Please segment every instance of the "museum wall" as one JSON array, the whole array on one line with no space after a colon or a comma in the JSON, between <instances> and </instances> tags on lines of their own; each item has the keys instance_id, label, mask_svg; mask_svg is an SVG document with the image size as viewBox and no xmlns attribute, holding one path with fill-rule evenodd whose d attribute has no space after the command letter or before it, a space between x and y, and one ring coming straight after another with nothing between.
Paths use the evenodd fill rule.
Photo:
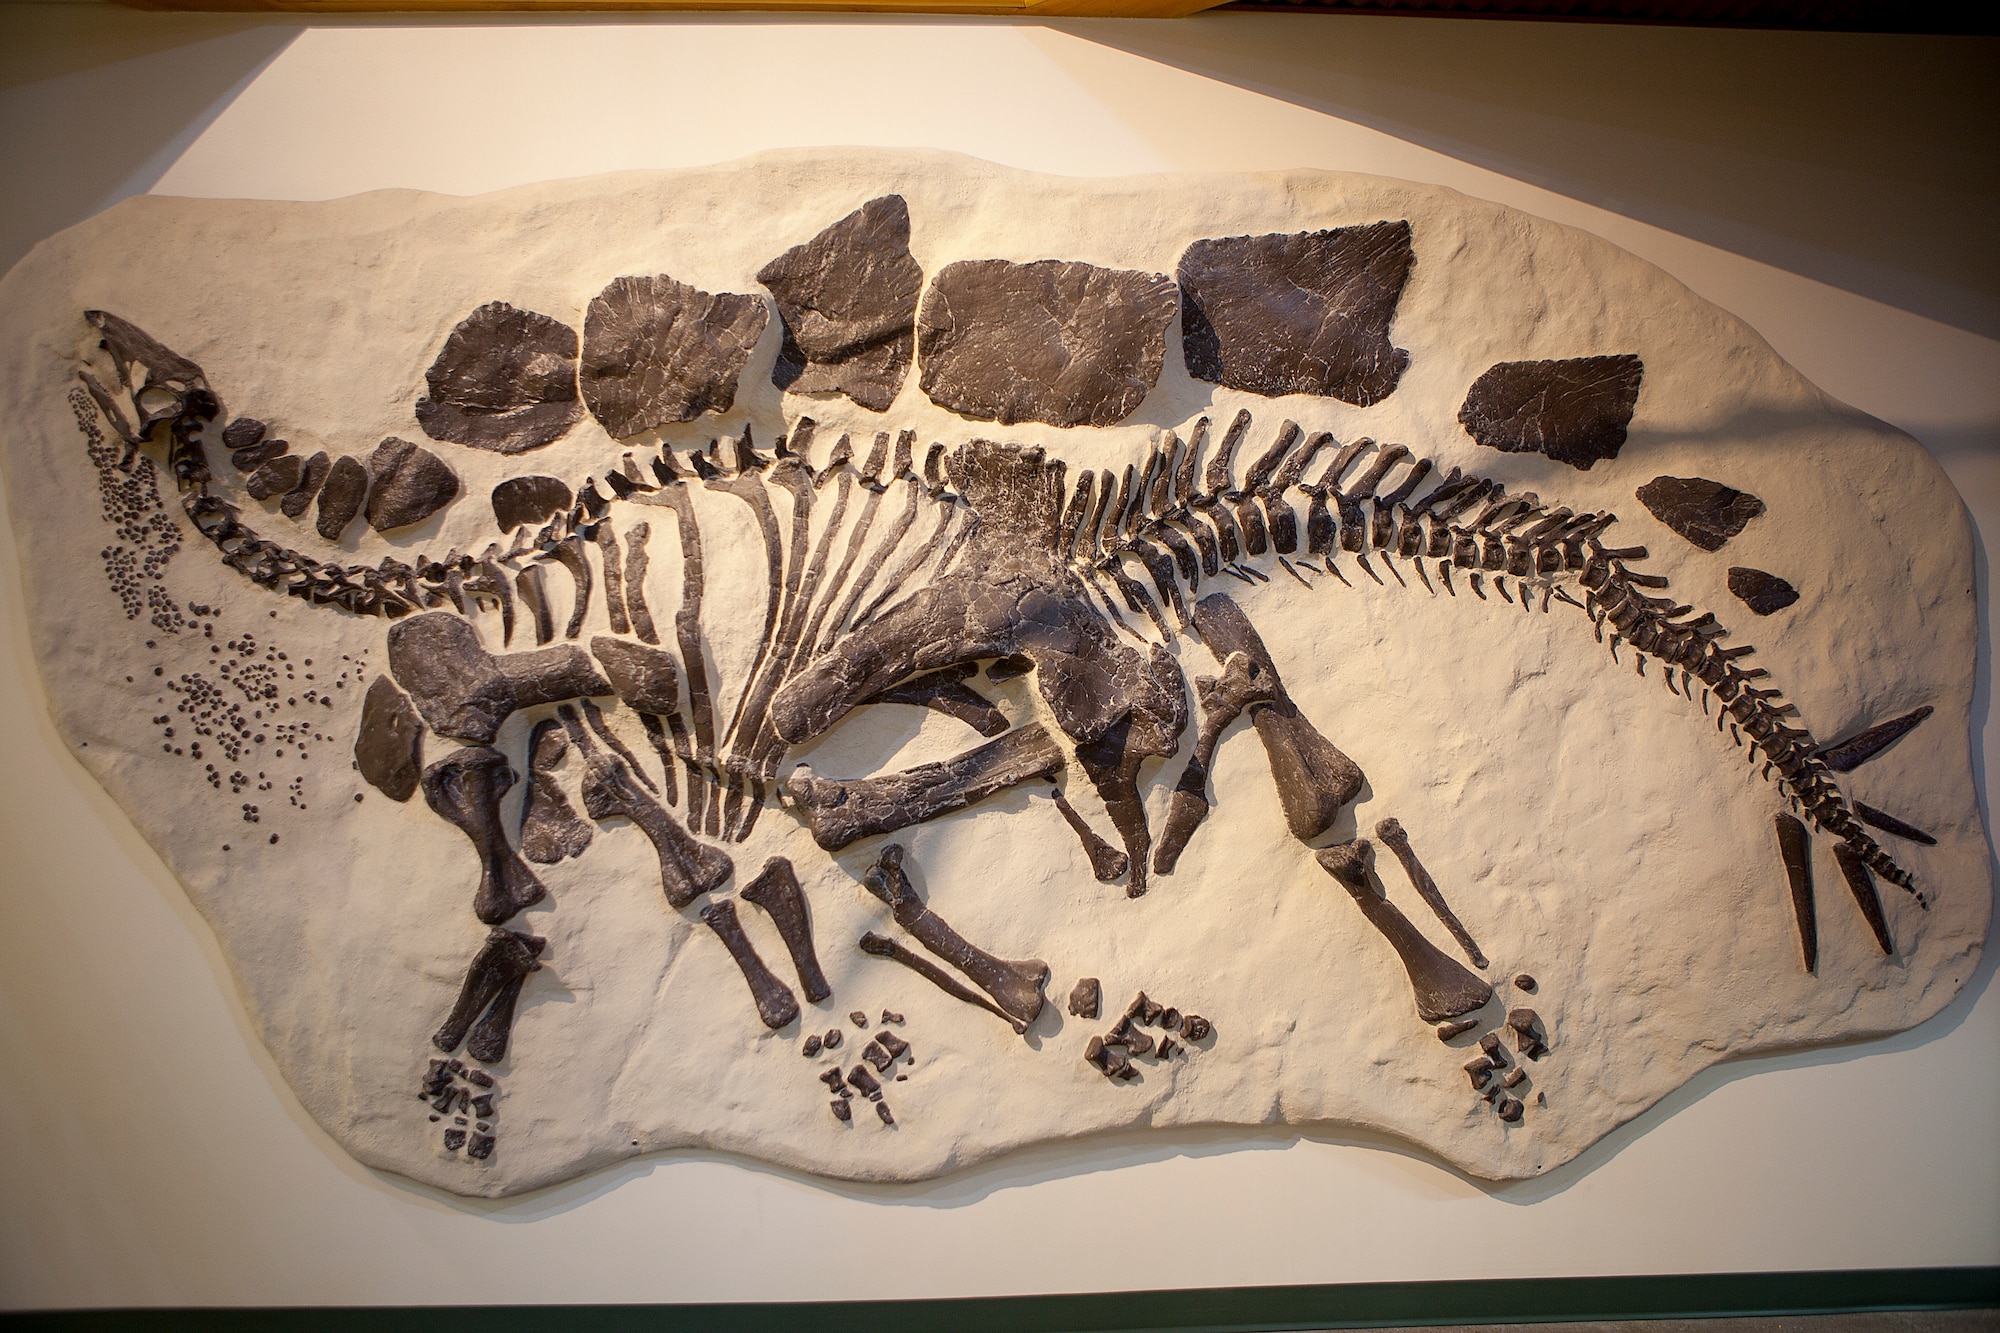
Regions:
<instances>
[{"instance_id":1,"label":"museum wall","mask_svg":"<svg viewBox=\"0 0 2000 1333\"><path fill-rule=\"evenodd\" d=\"M1916 436L1965 495L1985 559L2000 516L2000 274L1990 242L1996 220L1996 46L1974 41L1219 14L1173 23L826 19L343 21L156 15L83 4L0 8L0 264L128 194L320 200L378 188L473 193L550 178L716 162L792 145L937 147L1063 176L1311 167L1369 172L1447 186L1595 232L1651 261L1749 323L1825 391ZM0 987L0 1306L767 1300L960 1295L1324 1282L2000 1263L2000 1010L1989 957L1946 1011L1901 1037L1719 1065L1551 1175L1499 1186L1475 1182L1394 1141L1341 1132L1143 1131L1030 1150L915 1186L838 1184L710 1153L667 1153L510 1201L466 1201L358 1166L304 1113L253 1033L216 940L168 871L57 737L28 641L13 532L0 542L0 906L9 945ZM1975 759L1995 753L1983 562Z\"/></svg>"}]
</instances>

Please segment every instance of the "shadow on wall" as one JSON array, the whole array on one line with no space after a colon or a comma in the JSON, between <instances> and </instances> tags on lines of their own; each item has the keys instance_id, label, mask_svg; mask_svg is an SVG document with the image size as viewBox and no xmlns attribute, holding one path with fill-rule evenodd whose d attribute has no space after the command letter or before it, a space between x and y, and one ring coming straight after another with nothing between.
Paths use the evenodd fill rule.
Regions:
<instances>
[{"instance_id":1,"label":"shadow on wall","mask_svg":"<svg viewBox=\"0 0 2000 1333\"><path fill-rule=\"evenodd\" d=\"M2000 332L2000 90L2000 39L1215 12L1177 21L1072 20L1047 26L1073 37L1347 121L1987 338ZM0 272L13 265L37 240L153 185L247 85L309 26L295 17L139 13L107 5L0 5L0 175L11 187L0 209ZM314 16L312 24L365 26L657 21L666 15ZM841 23L912 22L853 14ZM729 15L723 23L790 17Z\"/></svg>"},{"instance_id":2,"label":"shadow on wall","mask_svg":"<svg viewBox=\"0 0 2000 1333\"><path fill-rule=\"evenodd\" d=\"M2000 333L2000 139L2000 40L1551 23L1211 12L1175 22L1068 21L1054 26L1073 36L1327 114L1791 272L1990 338Z\"/></svg>"},{"instance_id":3,"label":"shadow on wall","mask_svg":"<svg viewBox=\"0 0 2000 1333\"><path fill-rule=\"evenodd\" d=\"M145 193L246 86L304 30L300 23L225 15L138 15L111 5L10 5L0 17L0 179L8 185L0 210L0 273L12 267L36 242L131 195Z\"/></svg>"}]
</instances>

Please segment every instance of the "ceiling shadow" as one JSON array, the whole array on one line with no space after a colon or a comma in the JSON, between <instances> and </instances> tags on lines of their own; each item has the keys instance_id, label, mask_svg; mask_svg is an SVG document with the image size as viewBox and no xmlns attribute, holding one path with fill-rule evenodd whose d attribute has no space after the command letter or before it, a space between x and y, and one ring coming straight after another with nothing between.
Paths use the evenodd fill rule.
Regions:
<instances>
[{"instance_id":1,"label":"ceiling shadow","mask_svg":"<svg viewBox=\"0 0 2000 1333\"><path fill-rule=\"evenodd\" d=\"M0 177L8 187L0 208L0 273L10 268L39 241L132 195L145 193L248 84L306 28L298 20L236 15L145 14L98 4L0 5Z\"/></svg>"},{"instance_id":2,"label":"ceiling shadow","mask_svg":"<svg viewBox=\"0 0 2000 1333\"><path fill-rule=\"evenodd\" d=\"M1982 336L2000 335L2000 41L1980 38L1694 29L1214 11L1174 22L1072 20L1050 25L1082 39L1346 120L1551 191Z\"/></svg>"}]
</instances>

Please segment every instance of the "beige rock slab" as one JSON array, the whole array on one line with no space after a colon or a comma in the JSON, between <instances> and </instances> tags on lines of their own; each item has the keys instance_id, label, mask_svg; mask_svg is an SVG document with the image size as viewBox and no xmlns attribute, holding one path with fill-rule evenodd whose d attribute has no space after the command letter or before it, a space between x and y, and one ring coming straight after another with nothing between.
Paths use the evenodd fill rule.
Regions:
<instances>
[{"instance_id":1,"label":"beige rock slab","mask_svg":"<svg viewBox=\"0 0 2000 1333\"><path fill-rule=\"evenodd\" d=\"M465 1195L511 1195L642 1153L700 1145L849 1180L922 1180L1029 1144L1135 1126L1287 1123L1387 1131L1480 1178L1517 1179L1558 1167L1719 1059L1896 1032L1937 1013L1974 969L1990 917L1989 849L1969 754L1976 629L1971 530L1958 495L1916 441L1821 394L1739 321L1607 241L1448 190L1316 172L1082 180L1033 175L947 154L825 149L714 167L557 182L468 199L393 190L317 204L134 198L43 243L0 284L6 483L22 550L34 644L61 734L171 868L217 933L260 1034L301 1103L360 1161ZM1052 1002L1026 1037L853 946L863 930L895 931L859 880L883 838L826 856L776 807L732 854L740 887L773 854L797 864L834 996L777 1034L758 1024L741 976L694 910L671 911L640 830L614 820L581 858L538 869L551 895L516 924L550 941L499 1066L493 1156L468 1162L416 1096L437 1027L485 930L467 910L477 870L467 841L422 804L398 805L363 784L350 759L363 691L385 667L384 623L276 596L224 568L186 520L158 460L121 472L114 441L89 451L72 401L93 307L114 310L200 365L231 412L261 416L300 453L365 454L387 435L422 442L458 471L463 496L432 521L382 537L356 523L338 547L248 498L211 442L217 477L256 528L319 558L360 564L494 541L486 494L507 475L603 476L625 450L588 417L557 443L515 459L425 439L412 414L429 365L457 320L496 299L581 327L586 303L614 276L666 272L705 291L754 293L763 263L885 192L908 199L917 261L1060 258L1168 274L1193 239L1409 219L1418 258L1392 328L1411 365L1395 393L1369 409L1298 396L1271 402L1190 380L1173 329L1162 381L1132 417L1104 430L980 427L935 408L910 377L886 414L771 388L777 320L752 352L733 411L645 438L685 448L750 427L763 446L810 414L822 451L841 431L916 430L921 445L987 436L1043 445L1076 471L1142 461L1159 431L1252 408L1259 448L1283 418L1348 439L1369 435L1573 507L1620 513L1606 544L1644 545L1680 600L1715 612L1823 740L1928 703L1937 713L1842 786L1937 836L1932 848L1883 838L1933 904L1881 885L1896 954L1881 956L1818 836L1819 974L1805 973L1771 823L1784 800L1704 710L1598 643L1584 614L1366 581L1235 583L1301 709L1368 773L1337 839L1394 815L1487 955L1501 994L1542 1014L1554 1049L1530 1068L1523 1121L1504 1125L1467 1085L1470 1035L1444 1046L1417 1017L1397 958L1285 827L1262 751L1243 723L1226 734L1212 776L1216 808L1177 868L1136 901L1099 882L1041 786L1018 789L904 834L918 890L963 934L1001 957L1047 959ZM1646 377L1622 455L1589 471L1477 447L1455 420L1468 385L1495 362L1631 352ZM727 710L755 651L765 600L764 548L739 500L697 491L708 554L707 657ZM901 1011L916 1061L888 1091L898 1125L835 1121L802 1037L842 1026L850 1066L864 1038L845 1015ZM957 721L883 705L790 757L826 774L886 770L955 753L978 739ZM1214 1022L1213 1041L1112 1085L1079 1056L1137 990ZM1632 492L1659 474L1713 477L1762 497L1768 511L1714 556L1655 522ZM1726 590L1733 564L1775 572L1800 589L1797 605L1758 619ZM653 616L670 623L680 573L664 511L654 511ZM1387 893L1442 948L1451 941L1384 856ZM1060 1002L1080 976L1101 977L1110 1016L1071 1019ZM781 977L795 981L769 918L743 905L744 928ZM1041 708L1031 678L984 688L1016 722ZM525 774L528 728L547 708L512 717L496 743ZM1145 770L1156 834L1180 760ZM1067 792L1106 837L1105 811L1072 765ZM1217 669L1198 641L1169 645L1192 675ZM654 765L635 716L612 709L611 725Z\"/></svg>"}]
</instances>

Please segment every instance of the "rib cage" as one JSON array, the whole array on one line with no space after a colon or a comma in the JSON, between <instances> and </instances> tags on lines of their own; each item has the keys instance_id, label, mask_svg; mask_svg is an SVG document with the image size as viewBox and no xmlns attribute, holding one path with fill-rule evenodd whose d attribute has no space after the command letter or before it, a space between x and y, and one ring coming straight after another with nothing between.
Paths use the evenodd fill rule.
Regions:
<instances>
[{"instance_id":1,"label":"rib cage","mask_svg":"<svg viewBox=\"0 0 2000 1333\"><path fill-rule=\"evenodd\" d=\"M745 436L686 456L692 479L665 448L642 470L630 452L604 478L608 499L587 479L572 508L535 533L517 529L509 546L365 566L327 563L259 536L212 487L201 436L221 409L204 387L171 420L170 463L190 519L230 566L258 584L316 603L394 617L447 604L475 619L488 603L501 614L503 642L515 633L515 590L532 601L548 563L565 565L577 586L566 638L576 638L598 585L614 630L659 642L642 586L648 523L626 526L630 554L621 562L611 508L620 502L672 511L682 540L684 588L674 630L686 672L688 717L643 718L664 763L677 758L689 776L689 827L738 842L752 830L785 752L765 712L778 686L845 634L866 624L899 593L948 570L977 521L942 473L943 444L929 446L921 475L914 469L914 433L879 434L858 470L845 435L816 470L807 460L815 425L806 417L765 456ZM1528 614L1562 602L1584 611L1615 661L1620 643L1658 660L1691 700L1695 681L1718 701L1717 725L1759 757L1793 808L1927 906L1909 874L1865 831L1781 689L1756 684L1770 673L1737 665L1754 647L1721 645L1728 632L1714 615L1657 595L1668 580L1636 569L1647 550L1602 545L1615 514L1573 511L1454 468L1419 496L1436 466L1403 446L1304 434L1289 421L1237 481L1233 470L1252 423L1242 410L1204 463L1211 422L1198 419L1185 441L1166 433L1141 465L1081 474L1065 491L1058 551L1124 633L1144 641L1118 603L1166 639L1191 632L1187 594L1220 575L1255 585L1271 577L1244 560L1268 556L1307 587L1302 569L1349 584L1343 560L1380 585L1371 555L1402 583L1401 560L1435 596L1427 561L1450 596L1456 571L1482 600L1486 582ZM701 538L689 480L750 505L773 569L759 651L721 729L700 646ZM538 644L554 637L544 602L533 609ZM1310 483L1305 473L1330 448L1333 461ZM891 511L889 530L865 540L883 509ZM780 524L773 493L789 498L789 525ZM832 505L813 538L815 506ZM1128 561L1143 571L1159 598L1132 575ZM591 548L603 577L592 580Z\"/></svg>"}]
</instances>

